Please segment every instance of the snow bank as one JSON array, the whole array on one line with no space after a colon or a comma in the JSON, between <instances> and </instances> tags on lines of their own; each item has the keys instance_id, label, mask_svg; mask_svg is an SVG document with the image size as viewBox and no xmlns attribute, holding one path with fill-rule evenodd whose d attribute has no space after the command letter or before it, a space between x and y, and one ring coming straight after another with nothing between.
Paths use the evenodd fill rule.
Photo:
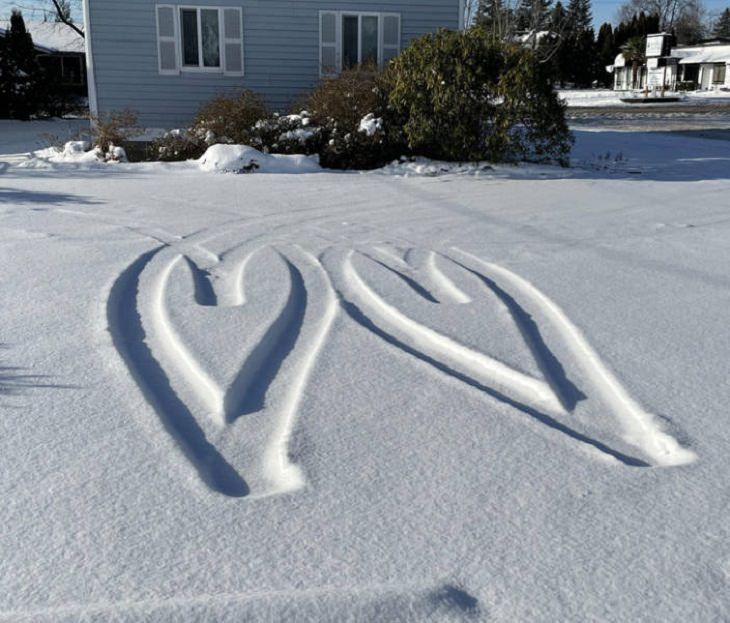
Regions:
<instances>
[{"instance_id":1,"label":"snow bank","mask_svg":"<svg viewBox=\"0 0 730 623\"><path fill-rule=\"evenodd\" d=\"M200 168L205 171L215 172L242 173L254 172L295 174L300 173L311 173L321 171L317 156L266 154L252 147L245 145L228 145L218 144L210 147L198 161Z\"/></svg>"},{"instance_id":2,"label":"snow bank","mask_svg":"<svg viewBox=\"0 0 730 623\"><path fill-rule=\"evenodd\" d=\"M51 147L33 152L32 157L18 165L23 168L43 168L48 165L62 163L78 165L94 166L108 163L127 162L126 151L121 147L111 145L106 154L98 146L91 148L89 141L67 141L62 149Z\"/></svg>"}]
</instances>

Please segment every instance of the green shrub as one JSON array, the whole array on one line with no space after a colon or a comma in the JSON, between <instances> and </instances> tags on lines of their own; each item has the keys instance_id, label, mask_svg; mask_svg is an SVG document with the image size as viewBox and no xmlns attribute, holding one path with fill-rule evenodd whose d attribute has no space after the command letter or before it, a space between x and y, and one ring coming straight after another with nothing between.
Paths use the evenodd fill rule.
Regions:
<instances>
[{"instance_id":1,"label":"green shrub","mask_svg":"<svg viewBox=\"0 0 730 623\"><path fill-rule=\"evenodd\" d=\"M409 148L415 154L446 160L551 160L566 163L570 142L563 110L537 58L528 50L495 41L477 27L461 32L442 30L415 40L391 63L385 74L384 83L393 124L401 125Z\"/></svg>"},{"instance_id":2,"label":"green shrub","mask_svg":"<svg viewBox=\"0 0 730 623\"><path fill-rule=\"evenodd\" d=\"M553 88L548 66L537 62L532 52L521 47L513 47L506 50L506 66L499 79L498 92L502 101L498 107L495 126L496 130L488 136L487 151L493 160L503 160L537 162L555 162L567 167L573 139L565 119L565 104L561 102Z\"/></svg>"}]
</instances>

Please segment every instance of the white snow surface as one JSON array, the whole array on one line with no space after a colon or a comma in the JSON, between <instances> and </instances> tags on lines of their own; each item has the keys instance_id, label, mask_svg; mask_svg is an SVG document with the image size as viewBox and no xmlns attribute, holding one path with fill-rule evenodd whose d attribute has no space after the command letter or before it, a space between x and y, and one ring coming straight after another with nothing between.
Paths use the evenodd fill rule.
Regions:
<instances>
[{"instance_id":1,"label":"white snow surface","mask_svg":"<svg viewBox=\"0 0 730 623\"><path fill-rule=\"evenodd\" d=\"M730 325L730 142L669 133L577 132L573 168L460 165L416 160L368 173L212 175L195 162L172 164L86 163L16 155L23 138L7 123L0 131L0 168L0 497L0 622L215 621L600 621L701 622L726 620L730 607L730 429L727 425L727 380ZM235 168L261 155L229 149L210 152L205 169ZM302 170L285 159L263 160L261 170Z\"/></svg>"}]
</instances>

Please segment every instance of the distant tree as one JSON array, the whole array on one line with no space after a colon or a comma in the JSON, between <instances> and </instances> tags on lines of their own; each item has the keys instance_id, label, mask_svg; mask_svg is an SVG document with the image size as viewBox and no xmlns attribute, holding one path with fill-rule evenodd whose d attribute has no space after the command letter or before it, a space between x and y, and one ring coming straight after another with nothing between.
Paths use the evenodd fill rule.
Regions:
<instances>
[{"instance_id":1,"label":"distant tree","mask_svg":"<svg viewBox=\"0 0 730 623\"><path fill-rule=\"evenodd\" d=\"M680 16L676 20L672 30L676 36L677 42L681 44L692 44L697 43L706 37L708 29L706 25L706 11L704 6L700 0L689 0Z\"/></svg>"},{"instance_id":2,"label":"distant tree","mask_svg":"<svg viewBox=\"0 0 730 623\"><path fill-rule=\"evenodd\" d=\"M517 6L515 14L515 27L517 31L530 31L537 32L546 30L549 24L551 0L520 0Z\"/></svg>"},{"instance_id":3,"label":"distant tree","mask_svg":"<svg viewBox=\"0 0 730 623\"><path fill-rule=\"evenodd\" d=\"M37 93L40 83L40 70L31 36L27 31L21 11L13 10L10 20L10 27L2 41L2 47L0 55L0 115L23 119L28 119L32 113L36 112Z\"/></svg>"},{"instance_id":4,"label":"distant tree","mask_svg":"<svg viewBox=\"0 0 730 623\"><path fill-rule=\"evenodd\" d=\"M549 28L552 33L556 33L558 37L559 46L551 58L552 71L556 82L562 87L570 78L572 62L571 49L568 39L570 28L567 11L560 0L558 0L550 12L549 23Z\"/></svg>"},{"instance_id":5,"label":"distant tree","mask_svg":"<svg viewBox=\"0 0 730 623\"><path fill-rule=\"evenodd\" d=\"M730 8L726 8L715 21L712 32L712 37L717 38L730 39Z\"/></svg>"},{"instance_id":6,"label":"distant tree","mask_svg":"<svg viewBox=\"0 0 730 623\"><path fill-rule=\"evenodd\" d=\"M514 34L514 12L508 0L479 0L478 3L475 22L478 27L482 29L489 39L493 41L502 41L507 39Z\"/></svg>"},{"instance_id":7,"label":"distant tree","mask_svg":"<svg viewBox=\"0 0 730 623\"><path fill-rule=\"evenodd\" d=\"M56 11L55 20L56 22L65 23L73 22L72 12L71 5L69 0L57 0L56 5Z\"/></svg>"},{"instance_id":8,"label":"distant tree","mask_svg":"<svg viewBox=\"0 0 730 623\"><path fill-rule=\"evenodd\" d=\"M606 86L610 86L612 81L611 76L605 69L608 66L613 65L616 56L613 29L611 23L603 23L599 29L596 44L597 64L598 62L597 74L597 78L602 85Z\"/></svg>"},{"instance_id":9,"label":"distant tree","mask_svg":"<svg viewBox=\"0 0 730 623\"><path fill-rule=\"evenodd\" d=\"M567 11L567 27L564 37L565 52L569 60L567 78L577 86L585 87L590 86L596 76L595 34L592 27L592 13L590 0L570 0Z\"/></svg>"},{"instance_id":10,"label":"distant tree","mask_svg":"<svg viewBox=\"0 0 730 623\"><path fill-rule=\"evenodd\" d=\"M638 15L643 12L647 15L657 15L659 19L659 27L661 31L669 32L676 31L679 40L681 31L689 36L695 36L701 31L705 10L701 0L628 0L619 8L618 15L621 21L626 22L631 20L633 16Z\"/></svg>"}]
</instances>

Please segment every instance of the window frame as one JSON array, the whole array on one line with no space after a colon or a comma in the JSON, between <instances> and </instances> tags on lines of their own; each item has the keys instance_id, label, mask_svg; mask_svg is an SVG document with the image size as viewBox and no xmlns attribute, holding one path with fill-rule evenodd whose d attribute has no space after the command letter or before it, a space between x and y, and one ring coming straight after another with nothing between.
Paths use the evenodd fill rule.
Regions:
<instances>
[{"instance_id":1,"label":"window frame","mask_svg":"<svg viewBox=\"0 0 730 623\"><path fill-rule=\"evenodd\" d=\"M713 63L712 82L713 85L721 85L725 84L726 80L727 72L727 63ZM720 70L722 74L722 79L718 79L718 70Z\"/></svg>"},{"instance_id":2,"label":"window frame","mask_svg":"<svg viewBox=\"0 0 730 623\"><path fill-rule=\"evenodd\" d=\"M344 70L344 43L343 39L344 33L343 21L345 17L358 17L358 48L357 52L358 64L362 64L362 17L376 17L378 21L377 38L377 55L376 64L381 69L384 64L384 47L396 48L392 45L384 46L384 26L386 17L397 17L399 30L397 50L400 54L402 37L402 14L391 12L345 10L319 10L319 72L320 78L336 76ZM335 16L335 42L334 46L330 43L323 43L322 30L323 15L330 14ZM323 64L322 51L323 47L334 47L335 51L336 66L332 72L323 72Z\"/></svg>"},{"instance_id":3,"label":"window frame","mask_svg":"<svg viewBox=\"0 0 730 623\"><path fill-rule=\"evenodd\" d=\"M180 69L181 72L197 73L224 73L224 47L223 42L224 34L223 30L224 26L223 21L223 7L216 6L186 5L177 5L177 31L179 34L179 46L178 46ZM218 34L219 66L204 66L203 47L202 25L201 10L216 10L218 19ZM182 16L184 10L196 10L196 15L198 46L198 65L186 65L184 57L184 34L182 26Z\"/></svg>"},{"instance_id":4,"label":"window frame","mask_svg":"<svg viewBox=\"0 0 730 623\"><path fill-rule=\"evenodd\" d=\"M376 60L376 64L379 68L382 63L382 21L381 13L377 12L340 11L337 18L339 22L340 41L337 43L341 46L340 71L344 70L344 19L347 17L357 17L357 65L362 64L362 29L363 17L373 17L377 18L377 32L376 36L377 40Z\"/></svg>"}]
</instances>

